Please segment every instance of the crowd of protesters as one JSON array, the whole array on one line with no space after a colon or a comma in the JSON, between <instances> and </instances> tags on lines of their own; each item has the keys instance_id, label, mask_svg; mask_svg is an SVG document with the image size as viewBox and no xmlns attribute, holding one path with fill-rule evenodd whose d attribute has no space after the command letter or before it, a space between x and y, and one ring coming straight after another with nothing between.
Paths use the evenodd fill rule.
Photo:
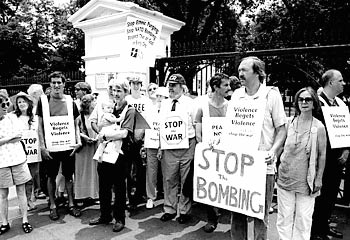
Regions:
<instances>
[{"instance_id":1,"label":"crowd of protesters","mask_svg":"<svg viewBox=\"0 0 350 240\"><path fill-rule=\"evenodd\" d=\"M275 187L277 190L278 209L277 220L277 231L281 240L294 239L329 239L328 236L342 237L341 233L328 225L337 197L337 192L349 152L347 148L331 148L330 142L321 107L346 106L337 96L342 93L345 84L341 72L333 69L325 72L320 82L323 88L318 93L310 87L301 88L295 95L295 116L287 118L278 88L266 86L265 63L256 57L246 57L239 63L238 77L217 73L208 81L206 95L194 99L189 96L185 78L177 72L168 77L165 88L153 83L146 85L146 93L142 93L143 81L137 77L109 80L107 91L96 98L91 91L91 87L86 81L75 84L75 99L63 93L66 79L62 73L56 71L50 75L50 89L45 92L39 84L31 85L26 93L21 92L14 96L12 104L6 90L0 90L0 221L0 235L11 229L8 220L8 199L9 187L15 185L23 219L22 228L26 234L34 229L28 221L28 212L36 209L33 199L46 197L42 190L48 195L49 218L54 221L60 218L57 208L62 205L61 198L70 215L78 218L81 214L80 207L86 204L100 204L100 216L89 221L90 225L108 224L114 220L113 231L119 233L125 226L125 210L133 211L142 203L146 203L146 209L154 208L157 199L164 198L163 214L159 220L166 222L176 218L181 225L190 221L193 196L193 164L196 144L203 141L202 119L206 117L225 117L232 103L251 101L256 106L264 105L263 121L258 149L265 152L266 178L264 219L250 218L243 214L231 212L231 239L248 240L249 222L253 222L254 239L267 239L268 217ZM161 116L179 116L187 121L185 132L189 144L183 148L162 148L160 133ZM207 223L202 229L208 233L214 232L218 224L219 209L210 205L203 207L207 213ZM142 126L138 116L143 117L148 126Z\"/></svg>"}]
</instances>

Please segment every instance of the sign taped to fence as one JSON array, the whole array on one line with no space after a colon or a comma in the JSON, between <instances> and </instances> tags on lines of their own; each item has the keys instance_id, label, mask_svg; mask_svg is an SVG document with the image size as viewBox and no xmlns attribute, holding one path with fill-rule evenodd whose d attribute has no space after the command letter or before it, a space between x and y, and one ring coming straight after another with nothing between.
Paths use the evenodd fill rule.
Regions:
<instances>
[{"instance_id":1,"label":"sign taped to fence","mask_svg":"<svg viewBox=\"0 0 350 240\"><path fill-rule=\"evenodd\" d=\"M325 121L330 142L331 148L337 148L350 147L350 116L348 108L345 106L333 107L324 106L322 109Z\"/></svg>"},{"instance_id":2,"label":"sign taped to fence","mask_svg":"<svg viewBox=\"0 0 350 240\"><path fill-rule=\"evenodd\" d=\"M201 143L196 144L194 167L194 179L193 184L194 191L193 195L195 201L247 215L258 218L263 219L264 215L265 194L266 172L266 167L265 158L266 152L260 151L245 150L241 148L225 147L222 146L211 149L208 144Z\"/></svg>"}]
</instances>

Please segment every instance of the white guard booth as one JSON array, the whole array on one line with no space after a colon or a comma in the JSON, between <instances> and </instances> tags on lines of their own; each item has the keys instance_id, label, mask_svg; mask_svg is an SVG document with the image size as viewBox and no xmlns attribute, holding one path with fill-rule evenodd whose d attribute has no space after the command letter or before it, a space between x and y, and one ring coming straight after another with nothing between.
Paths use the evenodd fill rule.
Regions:
<instances>
[{"instance_id":1,"label":"white guard booth","mask_svg":"<svg viewBox=\"0 0 350 240\"><path fill-rule=\"evenodd\" d=\"M185 23L166 16L159 12L145 9L134 3L130 2L123 2L115 0L91 0L68 19L73 25L76 28L82 29L85 34L85 57L84 55L86 80L92 87L92 92L100 93L105 91L109 80L113 78L140 78L143 82L143 90L148 86L150 73L149 69L155 65L155 58L166 57L166 48L170 51L170 37L172 33L180 29Z\"/></svg>"}]
</instances>

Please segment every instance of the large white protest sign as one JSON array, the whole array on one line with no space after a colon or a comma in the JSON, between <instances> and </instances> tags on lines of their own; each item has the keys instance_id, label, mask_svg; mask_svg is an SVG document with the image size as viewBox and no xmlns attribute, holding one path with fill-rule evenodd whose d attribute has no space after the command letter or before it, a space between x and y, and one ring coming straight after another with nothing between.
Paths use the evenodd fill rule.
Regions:
<instances>
[{"instance_id":1,"label":"large white protest sign","mask_svg":"<svg viewBox=\"0 0 350 240\"><path fill-rule=\"evenodd\" d=\"M27 158L27 163L39 162L41 160L39 157L39 149L38 132L35 130L24 130L22 133L22 138L21 140L25 147L25 150Z\"/></svg>"},{"instance_id":2,"label":"large white protest sign","mask_svg":"<svg viewBox=\"0 0 350 240\"><path fill-rule=\"evenodd\" d=\"M348 108L344 106L336 107L330 107L326 106L321 108L324 116L324 117L329 138L330 142L331 148L341 148L350 146L350 117Z\"/></svg>"},{"instance_id":3,"label":"large white protest sign","mask_svg":"<svg viewBox=\"0 0 350 240\"><path fill-rule=\"evenodd\" d=\"M75 136L74 116L73 115L72 99L69 95L65 95L66 105L68 109L68 115L62 116L50 116L49 105L46 95L42 95L41 98L43 110L44 127L45 135L45 140L46 146L48 150L53 152L64 151L72 149L76 143Z\"/></svg>"},{"instance_id":4,"label":"large white protest sign","mask_svg":"<svg viewBox=\"0 0 350 240\"><path fill-rule=\"evenodd\" d=\"M228 120L227 131L224 131L225 137L224 135L225 140L228 144L237 143L243 146L248 146L252 149L258 149L259 144L261 135L261 131L264 118L265 111L266 105L266 101L244 100L246 101L231 101L228 106L226 117Z\"/></svg>"},{"instance_id":5,"label":"large white protest sign","mask_svg":"<svg viewBox=\"0 0 350 240\"><path fill-rule=\"evenodd\" d=\"M265 196L266 168L265 158L266 152L262 152L229 147L220 147L212 149L207 145L203 143L198 143L196 147L194 165L194 192L193 196L195 201L225 209L258 218L263 219L264 215Z\"/></svg>"},{"instance_id":6,"label":"large white protest sign","mask_svg":"<svg viewBox=\"0 0 350 240\"><path fill-rule=\"evenodd\" d=\"M161 149L182 149L189 148L189 142L187 134L188 124L188 118L187 114L181 114L174 112L165 117L163 117L160 123L160 139Z\"/></svg>"},{"instance_id":7,"label":"large white protest sign","mask_svg":"<svg viewBox=\"0 0 350 240\"><path fill-rule=\"evenodd\" d=\"M124 57L132 61L133 59L134 63L140 62L138 64L152 62L155 52L151 50L153 50L156 43L159 40L161 31L162 25L156 22L130 16L127 17L125 32L126 36L126 44L124 48L125 52Z\"/></svg>"}]
</instances>

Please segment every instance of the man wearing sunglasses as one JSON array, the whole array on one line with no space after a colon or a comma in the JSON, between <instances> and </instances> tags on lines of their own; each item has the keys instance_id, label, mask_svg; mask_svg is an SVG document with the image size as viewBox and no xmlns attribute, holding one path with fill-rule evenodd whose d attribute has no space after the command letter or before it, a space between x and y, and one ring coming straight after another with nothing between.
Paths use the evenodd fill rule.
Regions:
<instances>
[{"instance_id":1,"label":"man wearing sunglasses","mask_svg":"<svg viewBox=\"0 0 350 240\"><path fill-rule=\"evenodd\" d=\"M68 202L69 212L72 216L77 217L81 215L80 211L75 206L73 200L73 176L75 164L74 161L74 153L81 147L81 143L79 129L77 125L77 119L79 112L76 105L70 96L63 93L65 84L65 76L60 72L55 72L49 75L51 91L48 96L44 95L41 96L37 107L37 113L39 121L39 140L43 161L48 176L47 185L49 197L49 201L50 212L49 216L51 220L58 220L59 218L55 202L55 195L56 185L55 180L58 173L61 162L62 162L62 175L65 177L69 203Z\"/></svg>"},{"instance_id":2,"label":"man wearing sunglasses","mask_svg":"<svg viewBox=\"0 0 350 240\"><path fill-rule=\"evenodd\" d=\"M316 240L322 240L329 239L328 235L337 238L342 238L343 234L335 229L334 227L330 227L328 222L329 220L337 198L339 186L341 181L342 172L349 155L349 148L336 148L332 149L330 143L328 135L328 130L323 117L322 113L320 113L318 118L323 122L327 130L327 139L326 162L322 180L321 195L316 198L313 216L313 220L311 234L312 235L311 239ZM347 106L340 98L336 97L343 92L345 84L341 73L337 70L332 69L325 72L322 76L321 82L323 90L319 95L321 106L335 107L342 106Z\"/></svg>"}]
</instances>

